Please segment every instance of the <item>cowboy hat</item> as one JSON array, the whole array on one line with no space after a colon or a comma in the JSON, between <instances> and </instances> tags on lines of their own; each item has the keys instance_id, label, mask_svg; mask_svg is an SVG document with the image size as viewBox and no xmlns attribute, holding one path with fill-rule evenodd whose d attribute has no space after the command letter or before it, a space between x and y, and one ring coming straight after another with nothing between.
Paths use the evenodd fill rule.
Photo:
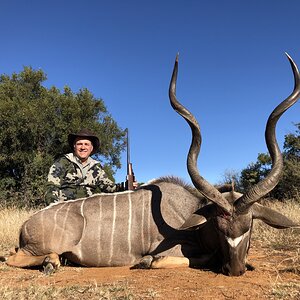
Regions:
<instances>
[{"instance_id":1,"label":"cowboy hat","mask_svg":"<svg viewBox=\"0 0 300 300\"><path fill-rule=\"evenodd\" d=\"M99 150L100 146L100 142L97 136L92 132L87 129L82 129L77 133L73 134L69 134L68 137L69 146L70 146L73 151L74 149L74 145L75 141L77 138L81 138L86 139L91 141L93 145L93 150L91 154L93 154L97 152Z\"/></svg>"}]
</instances>

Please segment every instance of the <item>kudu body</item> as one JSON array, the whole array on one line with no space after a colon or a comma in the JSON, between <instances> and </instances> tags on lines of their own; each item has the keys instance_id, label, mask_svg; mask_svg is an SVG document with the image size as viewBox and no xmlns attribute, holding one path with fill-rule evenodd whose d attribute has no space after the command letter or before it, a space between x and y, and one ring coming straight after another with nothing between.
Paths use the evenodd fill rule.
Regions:
<instances>
[{"instance_id":1,"label":"kudu body","mask_svg":"<svg viewBox=\"0 0 300 300\"><path fill-rule=\"evenodd\" d=\"M176 59L169 90L169 95L172 107L189 123L193 135L187 161L188 170L195 189L180 183L174 178L162 178L145 185L134 191L112 194L99 194L86 198L53 204L35 214L22 225L20 236L20 248L16 253L8 257L7 264L13 266L24 267L42 265L59 267L59 255L74 263L86 266L110 266L133 265L137 268L159 268L181 266L210 267L216 268L225 274L236 276L243 274L246 269L246 259L249 248L253 219L257 218L276 228L289 228L297 225L278 212L255 203L275 187L282 171L282 157L277 144L275 134L276 123L282 114L298 100L300 93L299 71L289 56L295 79L295 88L291 95L276 108L269 117L266 128L266 142L273 162L271 171L269 175L243 195L233 191L222 193L202 178L197 170L197 159L201 144L201 137L199 125L191 113L176 100L176 85L178 65L178 57ZM203 204L203 197L208 200L209 204Z\"/></svg>"}]
</instances>

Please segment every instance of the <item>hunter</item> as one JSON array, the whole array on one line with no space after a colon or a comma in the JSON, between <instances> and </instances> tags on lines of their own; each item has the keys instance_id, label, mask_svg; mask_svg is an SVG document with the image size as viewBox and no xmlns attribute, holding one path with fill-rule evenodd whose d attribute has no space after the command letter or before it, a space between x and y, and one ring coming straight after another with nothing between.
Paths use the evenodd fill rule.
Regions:
<instances>
[{"instance_id":1,"label":"hunter","mask_svg":"<svg viewBox=\"0 0 300 300\"><path fill-rule=\"evenodd\" d=\"M100 143L98 137L92 132L87 129L82 129L81 131L75 134L69 134L68 139L69 145L73 152L64 155L54 162L54 163L50 168L48 176L47 189L45 196L45 201L48 206L51 202L65 201L90 196L93 194L102 192L109 193L116 192L122 190L121 185L115 183L108 178L99 161L92 158L91 155L95 154L100 149Z\"/></svg>"}]
</instances>

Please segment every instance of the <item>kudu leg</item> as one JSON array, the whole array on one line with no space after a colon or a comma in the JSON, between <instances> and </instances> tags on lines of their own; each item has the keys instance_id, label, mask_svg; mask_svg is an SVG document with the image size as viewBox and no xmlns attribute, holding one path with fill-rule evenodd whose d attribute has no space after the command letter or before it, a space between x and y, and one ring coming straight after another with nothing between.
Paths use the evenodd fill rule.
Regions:
<instances>
[{"instance_id":1,"label":"kudu leg","mask_svg":"<svg viewBox=\"0 0 300 300\"><path fill-rule=\"evenodd\" d=\"M175 256L155 256L147 255L140 260L140 262L133 266L131 269L163 269L167 268L186 267L200 268L206 265L210 260L212 256L213 255L204 255L199 258L173 257Z\"/></svg>"},{"instance_id":2,"label":"kudu leg","mask_svg":"<svg viewBox=\"0 0 300 300\"><path fill-rule=\"evenodd\" d=\"M151 268L156 269L174 268L179 267L188 267L189 265L189 259L185 257L177 257L169 256L166 256L162 257L154 257L154 260L152 261Z\"/></svg>"},{"instance_id":3,"label":"kudu leg","mask_svg":"<svg viewBox=\"0 0 300 300\"><path fill-rule=\"evenodd\" d=\"M52 273L55 270L59 268L60 264L59 256L55 253L51 253L46 255L37 256L33 256L30 254L19 248L18 252L8 257L6 261L6 264L10 266L19 267L25 267L44 266L44 270L46 274Z\"/></svg>"}]
</instances>

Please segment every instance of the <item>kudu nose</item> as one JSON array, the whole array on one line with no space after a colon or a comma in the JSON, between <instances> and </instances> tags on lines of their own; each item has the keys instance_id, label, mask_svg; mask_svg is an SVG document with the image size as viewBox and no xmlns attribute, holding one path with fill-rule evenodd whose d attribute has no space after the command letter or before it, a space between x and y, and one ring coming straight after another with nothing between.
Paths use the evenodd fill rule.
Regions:
<instances>
[{"instance_id":1,"label":"kudu nose","mask_svg":"<svg viewBox=\"0 0 300 300\"><path fill-rule=\"evenodd\" d=\"M240 276L244 274L246 270L246 268L244 267L234 267L232 268L229 264L225 264L222 268L222 272L224 275L231 276Z\"/></svg>"}]
</instances>

